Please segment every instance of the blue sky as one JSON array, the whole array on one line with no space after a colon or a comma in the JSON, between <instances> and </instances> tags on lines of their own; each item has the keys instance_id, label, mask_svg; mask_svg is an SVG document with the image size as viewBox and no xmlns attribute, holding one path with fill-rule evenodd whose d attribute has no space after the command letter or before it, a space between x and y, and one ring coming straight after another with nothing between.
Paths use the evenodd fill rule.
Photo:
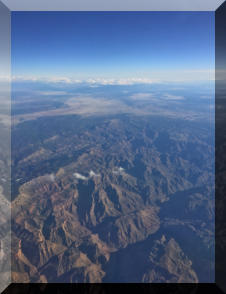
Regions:
<instances>
[{"instance_id":1,"label":"blue sky","mask_svg":"<svg viewBox=\"0 0 226 294\"><path fill-rule=\"evenodd\" d=\"M208 80L214 69L214 12L12 12L12 72L13 76L32 77L68 77L78 79L123 79L134 78L164 80Z\"/></svg>"}]
</instances>

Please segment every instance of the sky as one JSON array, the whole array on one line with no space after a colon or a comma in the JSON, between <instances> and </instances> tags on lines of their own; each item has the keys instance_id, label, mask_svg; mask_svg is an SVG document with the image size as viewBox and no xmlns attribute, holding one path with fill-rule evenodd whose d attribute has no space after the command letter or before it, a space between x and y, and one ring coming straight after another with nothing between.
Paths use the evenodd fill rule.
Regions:
<instances>
[{"instance_id":1,"label":"sky","mask_svg":"<svg viewBox=\"0 0 226 294\"><path fill-rule=\"evenodd\" d=\"M56 80L62 77L70 79L84 80L109 79L158 81L197 80L208 80L214 78L214 12L12 12L12 74L15 79L43 78Z\"/></svg>"}]
</instances>

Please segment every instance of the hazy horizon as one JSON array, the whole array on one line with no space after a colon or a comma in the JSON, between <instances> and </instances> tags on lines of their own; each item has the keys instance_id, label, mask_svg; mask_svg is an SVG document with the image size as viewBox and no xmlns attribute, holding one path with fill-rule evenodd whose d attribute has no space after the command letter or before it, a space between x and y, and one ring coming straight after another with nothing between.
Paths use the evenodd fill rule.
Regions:
<instances>
[{"instance_id":1,"label":"hazy horizon","mask_svg":"<svg viewBox=\"0 0 226 294\"><path fill-rule=\"evenodd\" d=\"M13 80L47 80L57 81L61 80L73 82L98 80L111 83L112 80L123 81L151 83L155 82L206 81L214 79L214 12L12 12L12 72Z\"/></svg>"}]
</instances>

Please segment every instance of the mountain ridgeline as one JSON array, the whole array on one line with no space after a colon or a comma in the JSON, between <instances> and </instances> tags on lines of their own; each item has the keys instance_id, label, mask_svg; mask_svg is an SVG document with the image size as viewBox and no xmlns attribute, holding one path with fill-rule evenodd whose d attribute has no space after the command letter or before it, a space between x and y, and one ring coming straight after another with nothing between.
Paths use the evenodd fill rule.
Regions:
<instances>
[{"instance_id":1,"label":"mountain ridgeline","mask_svg":"<svg viewBox=\"0 0 226 294\"><path fill-rule=\"evenodd\" d=\"M13 233L12 277L14 282L89 282L93 283L112 282L183 282L188 283L209 282L214 280L214 233L213 148L208 123L156 116L140 116L128 115L86 116L72 115L45 117L19 123L14 126L12 133L12 149Z\"/></svg>"}]
</instances>

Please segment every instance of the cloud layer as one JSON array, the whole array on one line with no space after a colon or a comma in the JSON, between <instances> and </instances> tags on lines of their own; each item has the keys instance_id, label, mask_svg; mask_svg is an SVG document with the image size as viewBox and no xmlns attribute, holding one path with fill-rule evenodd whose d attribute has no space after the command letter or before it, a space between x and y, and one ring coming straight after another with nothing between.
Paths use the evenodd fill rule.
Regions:
<instances>
[{"instance_id":1,"label":"cloud layer","mask_svg":"<svg viewBox=\"0 0 226 294\"><path fill-rule=\"evenodd\" d=\"M127 78L115 79L111 78L107 79L103 78L78 79L71 78L67 77L34 77L16 76L12 76L12 81L20 82L24 82L28 81L33 82L57 83L76 84L80 84L101 85L123 85L144 84L150 84L160 82L160 81L156 79L144 78Z\"/></svg>"}]
</instances>

